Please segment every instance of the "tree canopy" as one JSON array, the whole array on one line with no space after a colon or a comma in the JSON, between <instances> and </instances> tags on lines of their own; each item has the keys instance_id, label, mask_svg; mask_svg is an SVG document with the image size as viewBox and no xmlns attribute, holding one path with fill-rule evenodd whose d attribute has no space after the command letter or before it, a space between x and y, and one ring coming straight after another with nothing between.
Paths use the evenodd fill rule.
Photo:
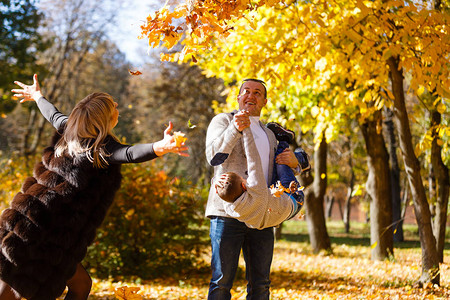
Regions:
<instances>
[{"instance_id":1,"label":"tree canopy","mask_svg":"<svg viewBox=\"0 0 450 300\"><path fill-rule=\"evenodd\" d=\"M12 80L21 80L32 75L32 69L36 69L36 56L39 51L43 50L45 46L37 30L42 16L38 11L35 0L4 0L0 2L0 41L0 68L1 72L0 81L0 95L3 101L0 102L0 114L6 113L12 110L16 103L9 100L9 90L13 85Z\"/></svg>"},{"instance_id":2,"label":"tree canopy","mask_svg":"<svg viewBox=\"0 0 450 300\"><path fill-rule=\"evenodd\" d=\"M317 149L324 138L328 143L344 132L351 132L347 120L356 119L360 124L371 124L371 135L380 135L382 122L381 109L388 108L393 110L405 167L414 202L424 255L422 275L425 281L439 282L438 262L430 225L427 220L431 218L423 185L418 157L425 151L430 152L433 142L439 146L433 155L448 157L450 129L447 122L435 122L430 126L426 113L446 114L448 110L450 68L448 24L450 20L449 6L447 0L431 4L425 1L380 0L372 1L357 0L271 1L245 1L197 0L180 4L173 9L166 5L161 10L150 16L142 27L142 34L148 38L150 47L164 46L169 49L181 41L185 47L179 52L160 55L162 60L198 63L211 76L216 76L231 84L247 77L265 78L269 86L268 116L290 127L300 122L303 132L313 131ZM422 126L417 133L421 140L414 149L411 130L414 124ZM235 104L236 93L231 93L229 102ZM448 185L448 180L442 180L443 188Z\"/></svg>"}]
</instances>

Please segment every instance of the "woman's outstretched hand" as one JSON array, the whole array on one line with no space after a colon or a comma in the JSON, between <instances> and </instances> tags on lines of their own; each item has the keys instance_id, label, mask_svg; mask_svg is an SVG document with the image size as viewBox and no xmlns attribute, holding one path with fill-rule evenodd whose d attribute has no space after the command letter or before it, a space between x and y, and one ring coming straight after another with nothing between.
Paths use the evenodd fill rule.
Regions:
<instances>
[{"instance_id":1,"label":"woman's outstretched hand","mask_svg":"<svg viewBox=\"0 0 450 300\"><path fill-rule=\"evenodd\" d=\"M164 132L164 137L163 139L159 141L154 143L153 146L154 151L157 156L161 156L167 153L175 153L181 156L190 156L187 152L189 148L185 145L185 142L181 143L181 145L177 146L177 143L174 136L170 134L172 129L173 129L173 125L170 121L168 126Z\"/></svg>"},{"instance_id":2,"label":"woman's outstretched hand","mask_svg":"<svg viewBox=\"0 0 450 300\"><path fill-rule=\"evenodd\" d=\"M37 78L37 74L34 74L33 79L33 84L31 85L26 85L23 83L18 81L14 81L15 84L19 85L22 89L15 89L11 90L14 94L15 97L24 98L20 100L20 102L21 103L28 101L36 101L41 97L43 96L40 90L40 86Z\"/></svg>"}]
</instances>

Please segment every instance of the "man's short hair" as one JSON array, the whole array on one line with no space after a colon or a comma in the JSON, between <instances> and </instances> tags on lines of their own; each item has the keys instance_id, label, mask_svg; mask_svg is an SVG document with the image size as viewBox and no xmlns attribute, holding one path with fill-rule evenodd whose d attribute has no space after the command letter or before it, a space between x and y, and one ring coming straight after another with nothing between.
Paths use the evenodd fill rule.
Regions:
<instances>
[{"instance_id":1,"label":"man's short hair","mask_svg":"<svg viewBox=\"0 0 450 300\"><path fill-rule=\"evenodd\" d=\"M243 84L248 81L251 81L259 83L263 85L264 89L264 97L266 100L267 96L267 91L266 84L263 80L252 78L248 78L243 80L242 79L242 83L239 91L239 95L241 93Z\"/></svg>"},{"instance_id":2,"label":"man's short hair","mask_svg":"<svg viewBox=\"0 0 450 300\"><path fill-rule=\"evenodd\" d=\"M225 201L232 203L244 193L244 189L242 186L243 181L242 177L237 174L233 172L228 172L224 175L228 175L226 180L218 180L215 185L218 196Z\"/></svg>"}]
</instances>

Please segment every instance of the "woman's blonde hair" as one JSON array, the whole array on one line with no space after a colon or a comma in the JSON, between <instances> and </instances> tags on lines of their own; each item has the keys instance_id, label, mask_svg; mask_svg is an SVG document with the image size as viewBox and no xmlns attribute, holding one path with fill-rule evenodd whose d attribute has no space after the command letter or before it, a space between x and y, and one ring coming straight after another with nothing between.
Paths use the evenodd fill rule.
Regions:
<instances>
[{"instance_id":1,"label":"woman's blonde hair","mask_svg":"<svg viewBox=\"0 0 450 300\"><path fill-rule=\"evenodd\" d=\"M55 155L60 156L66 151L72 157L85 153L88 159L93 163L94 167L101 168L106 168L108 164L106 159L109 155L104 147L105 139L108 135L117 140L115 136L111 131L112 116L115 109L115 104L113 99L108 93L92 93L80 101L75 107L69 116L63 135L55 147Z\"/></svg>"}]
</instances>

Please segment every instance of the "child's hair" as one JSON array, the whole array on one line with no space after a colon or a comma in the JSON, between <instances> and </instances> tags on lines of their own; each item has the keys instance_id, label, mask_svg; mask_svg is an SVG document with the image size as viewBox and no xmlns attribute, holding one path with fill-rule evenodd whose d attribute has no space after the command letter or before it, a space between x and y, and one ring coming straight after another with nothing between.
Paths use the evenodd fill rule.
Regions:
<instances>
[{"instance_id":1,"label":"child's hair","mask_svg":"<svg viewBox=\"0 0 450 300\"><path fill-rule=\"evenodd\" d=\"M219 197L225 201L232 203L244 193L244 189L242 185L243 181L242 177L233 172L228 172L223 174L215 184L217 193ZM224 179L223 175L227 175Z\"/></svg>"},{"instance_id":2,"label":"child's hair","mask_svg":"<svg viewBox=\"0 0 450 300\"><path fill-rule=\"evenodd\" d=\"M113 99L108 93L92 93L80 101L75 107L69 116L63 136L55 146L55 156L61 156L67 150L68 154L73 157L85 152L87 157L93 164L96 168L106 168L108 164L106 159L109 155L104 148L105 139L109 134L112 138L117 139L111 131L112 127L111 125L113 113L115 109L115 104Z\"/></svg>"}]
</instances>

